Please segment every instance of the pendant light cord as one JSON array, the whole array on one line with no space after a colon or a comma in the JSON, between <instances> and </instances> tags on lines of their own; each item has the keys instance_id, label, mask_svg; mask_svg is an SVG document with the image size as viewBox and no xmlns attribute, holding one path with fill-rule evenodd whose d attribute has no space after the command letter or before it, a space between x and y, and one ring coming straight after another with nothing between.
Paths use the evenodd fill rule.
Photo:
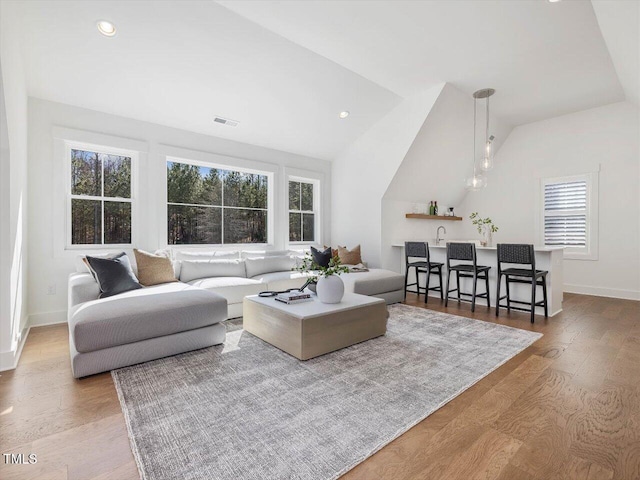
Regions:
<instances>
[{"instance_id":1,"label":"pendant light cord","mask_svg":"<svg viewBox=\"0 0 640 480\"><path fill-rule=\"evenodd\" d=\"M475 150L476 148L476 128L477 106L477 100L474 96L474 117L473 138L473 152L472 156L473 162L473 178L477 177L476 176Z\"/></svg>"},{"instance_id":2,"label":"pendant light cord","mask_svg":"<svg viewBox=\"0 0 640 480\"><path fill-rule=\"evenodd\" d=\"M489 141L489 102L490 96L487 96L486 101L486 121L485 142L485 155L486 153L486 148Z\"/></svg>"}]
</instances>

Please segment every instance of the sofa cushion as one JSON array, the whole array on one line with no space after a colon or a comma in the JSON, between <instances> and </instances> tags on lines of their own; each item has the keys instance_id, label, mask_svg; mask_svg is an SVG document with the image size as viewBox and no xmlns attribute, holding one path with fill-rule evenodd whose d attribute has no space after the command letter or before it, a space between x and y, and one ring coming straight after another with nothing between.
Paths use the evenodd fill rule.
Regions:
<instances>
[{"instance_id":1,"label":"sofa cushion","mask_svg":"<svg viewBox=\"0 0 640 480\"><path fill-rule=\"evenodd\" d=\"M172 282L177 282L174 272L174 268L171 259L165 255L152 254L138 249L134 249L134 253L138 267L138 279L140 283L145 286L149 286Z\"/></svg>"},{"instance_id":2,"label":"sofa cushion","mask_svg":"<svg viewBox=\"0 0 640 480\"><path fill-rule=\"evenodd\" d=\"M404 278L401 274L387 270L381 269L370 269L366 272L359 272L342 274L340 275L345 285L345 291L365 295L374 296L381 293L385 293L404 289Z\"/></svg>"},{"instance_id":3,"label":"sofa cushion","mask_svg":"<svg viewBox=\"0 0 640 480\"><path fill-rule=\"evenodd\" d=\"M245 266L245 260L219 259L210 259L212 260L190 261L181 261L180 280L187 283L193 280L212 277L247 277Z\"/></svg>"},{"instance_id":4,"label":"sofa cushion","mask_svg":"<svg viewBox=\"0 0 640 480\"><path fill-rule=\"evenodd\" d=\"M91 272L99 284L100 292L100 298L110 297L125 292L142 288L133 272L127 255L124 252L112 259L87 256L86 259L91 269Z\"/></svg>"},{"instance_id":5,"label":"sofa cushion","mask_svg":"<svg viewBox=\"0 0 640 480\"><path fill-rule=\"evenodd\" d=\"M251 278L264 273L287 271L291 271L296 265L296 261L293 257L286 255L275 256L256 258L248 258L245 260L246 264L246 276Z\"/></svg>"},{"instance_id":6,"label":"sofa cushion","mask_svg":"<svg viewBox=\"0 0 640 480\"><path fill-rule=\"evenodd\" d=\"M174 260L201 260L224 259L239 259L239 251L233 251L202 250L198 250L194 251L174 251Z\"/></svg>"},{"instance_id":7,"label":"sofa cushion","mask_svg":"<svg viewBox=\"0 0 640 480\"><path fill-rule=\"evenodd\" d=\"M127 292L113 297L87 302L73 308L69 316L69 328L78 352L88 352L195 329L214 324L227 319L227 303L224 298L210 291L199 289L180 283L170 283Z\"/></svg>"},{"instance_id":8,"label":"sofa cushion","mask_svg":"<svg viewBox=\"0 0 640 480\"><path fill-rule=\"evenodd\" d=\"M332 251L331 247L327 247L323 250L316 249L315 247L311 246L310 249L313 260L313 262L321 267L325 268L329 267L329 265L332 259Z\"/></svg>"},{"instance_id":9,"label":"sofa cushion","mask_svg":"<svg viewBox=\"0 0 640 480\"><path fill-rule=\"evenodd\" d=\"M361 248L359 244L351 250L348 250L346 247L338 246L338 254L341 264L346 265L357 265L362 263L361 252Z\"/></svg>"},{"instance_id":10,"label":"sofa cushion","mask_svg":"<svg viewBox=\"0 0 640 480\"><path fill-rule=\"evenodd\" d=\"M248 295L255 295L262 291L267 290L267 286L258 280L239 277L215 277L211 278L200 279L189 282L189 285L200 288L210 290L224 297L230 305L242 302L244 297Z\"/></svg>"},{"instance_id":11,"label":"sofa cushion","mask_svg":"<svg viewBox=\"0 0 640 480\"><path fill-rule=\"evenodd\" d=\"M256 258L265 257L282 256L286 256L291 255L291 251L287 250L249 250L245 251L241 251L241 258Z\"/></svg>"},{"instance_id":12,"label":"sofa cushion","mask_svg":"<svg viewBox=\"0 0 640 480\"><path fill-rule=\"evenodd\" d=\"M299 288L304 284L310 275L309 273L305 273L294 271L282 271L280 272L276 272L266 273L253 277L253 280L258 280L266 284L266 289L273 291L281 291L293 288Z\"/></svg>"},{"instance_id":13,"label":"sofa cushion","mask_svg":"<svg viewBox=\"0 0 640 480\"><path fill-rule=\"evenodd\" d=\"M76 273L91 273L90 269L86 261L86 253L81 255L77 255L74 260L74 265ZM122 250L105 253L92 253L90 256L97 258L115 258L121 254L123 250ZM133 251L128 249L124 249L124 251L129 256L129 260L133 271L137 276L137 265Z\"/></svg>"}]
</instances>

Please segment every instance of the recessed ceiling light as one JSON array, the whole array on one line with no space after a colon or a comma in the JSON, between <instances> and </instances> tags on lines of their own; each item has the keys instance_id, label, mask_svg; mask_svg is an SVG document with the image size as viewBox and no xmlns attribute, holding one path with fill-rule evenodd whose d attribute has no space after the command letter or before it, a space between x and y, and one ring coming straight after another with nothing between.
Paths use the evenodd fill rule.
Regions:
<instances>
[{"instance_id":1,"label":"recessed ceiling light","mask_svg":"<svg viewBox=\"0 0 640 480\"><path fill-rule=\"evenodd\" d=\"M349 111L343 111L339 113L339 118L344 119L348 117L350 113Z\"/></svg>"},{"instance_id":2,"label":"recessed ceiling light","mask_svg":"<svg viewBox=\"0 0 640 480\"><path fill-rule=\"evenodd\" d=\"M116 33L116 28L114 24L108 21L104 20L101 20L96 23L99 32L104 35L109 37L113 37Z\"/></svg>"},{"instance_id":3,"label":"recessed ceiling light","mask_svg":"<svg viewBox=\"0 0 640 480\"><path fill-rule=\"evenodd\" d=\"M557 3L561 1L562 0L548 0L549 3Z\"/></svg>"}]
</instances>

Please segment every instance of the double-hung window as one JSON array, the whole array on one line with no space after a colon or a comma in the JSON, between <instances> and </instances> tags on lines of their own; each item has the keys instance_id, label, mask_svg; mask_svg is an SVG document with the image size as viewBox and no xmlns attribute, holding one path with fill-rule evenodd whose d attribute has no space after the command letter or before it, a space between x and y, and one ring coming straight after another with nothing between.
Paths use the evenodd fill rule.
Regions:
<instances>
[{"instance_id":1,"label":"double-hung window","mask_svg":"<svg viewBox=\"0 0 640 480\"><path fill-rule=\"evenodd\" d=\"M106 148L67 144L67 153L70 167L69 171L68 212L69 223L68 232L68 242L69 246L86 245L130 245L132 241L132 208L133 204L132 185L132 169L136 153Z\"/></svg>"},{"instance_id":2,"label":"double-hung window","mask_svg":"<svg viewBox=\"0 0 640 480\"><path fill-rule=\"evenodd\" d=\"M289 242L302 242L313 243L317 241L317 224L318 218L317 205L318 187L317 182L298 179L290 178L288 183L289 203Z\"/></svg>"},{"instance_id":3,"label":"double-hung window","mask_svg":"<svg viewBox=\"0 0 640 480\"><path fill-rule=\"evenodd\" d=\"M565 247L565 258L574 258L593 259L597 257L597 177L594 173L576 176L544 179L542 183L543 197L543 233L544 245Z\"/></svg>"},{"instance_id":4,"label":"double-hung window","mask_svg":"<svg viewBox=\"0 0 640 480\"><path fill-rule=\"evenodd\" d=\"M269 187L269 175L253 172L244 172L173 160L168 160L167 165L167 187L168 245L225 244L268 243Z\"/></svg>"}]
</instances>

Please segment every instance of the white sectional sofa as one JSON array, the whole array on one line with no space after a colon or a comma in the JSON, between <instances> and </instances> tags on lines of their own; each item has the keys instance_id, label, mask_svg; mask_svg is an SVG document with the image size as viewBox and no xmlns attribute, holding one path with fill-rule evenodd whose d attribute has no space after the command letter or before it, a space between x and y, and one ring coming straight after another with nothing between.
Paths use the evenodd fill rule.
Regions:
<instances>
[{"instance_id":1,"label":"white sectional sofa","mask_svg":"<svg viewBox=\"0 0 640 480\"><path fill-rule=\"evenodd\" d=\"M309 279L307 274L293 270L301 256L301 252L200 252L175 252L174 270L179 281L138 289L101 299L98 284L80 258L76 263L76 272L69 276L68 317L72 366L74 377L80 377L222 343L225 338L225 327L220 323L228 318L242 317L243 298L266 290L279 291L300 287ZM345 291L383 298L388 304L403 301L404 276L378 268L364 272L355 272L340 275L345 284ZM132 267L136 272L136 266L133 260Z\"/></svg>"}]
</instances>

